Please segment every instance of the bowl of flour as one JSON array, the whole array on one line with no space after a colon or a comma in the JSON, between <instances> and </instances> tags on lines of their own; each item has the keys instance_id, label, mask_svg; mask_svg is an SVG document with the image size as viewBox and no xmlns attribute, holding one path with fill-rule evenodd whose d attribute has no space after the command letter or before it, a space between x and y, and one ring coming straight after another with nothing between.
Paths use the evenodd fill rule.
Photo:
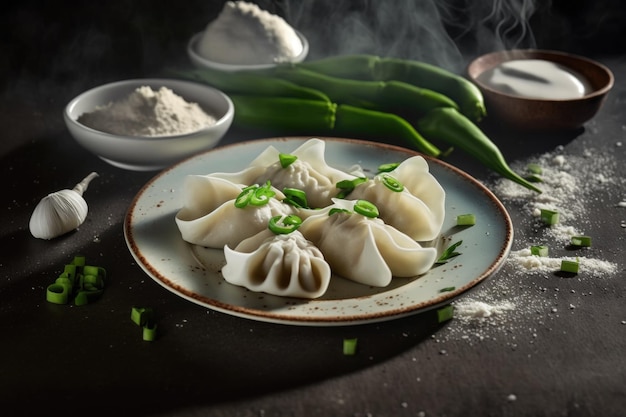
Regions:
<instances>
[{"instance_id":1,"label":"bowl of flour","mask_svg":"<svg viewBox=\"0 0 626 417\"><path fill-rule=\"evenodd\" d=\"M234 115L234 105L226 94L209 86L187 81L168 79L134 79L115 82L96 87L77 96L68 103L64 111L64 119L69 132L80 145L111 165L128 170L143 171L160 170L188 157L216 146L231 126Z\"/></svg>"},{"instance_id":2,"label":"bowl of flour","mask_svg":"<svg viewBox=\"0 0 626 417\"><path fill-rule=\"evenodd\" d=\"M192 63L199 68L208 68L228 71L249 70L270 68L282 63L293 63L302 62L308 54L309 45L305 36L294 28L281 17L260 8L256 4L243 1L227 1L219 15L213 20L209 22L204 31L196 34L188 41L187 52Z\"/></svg>"}]
</instances>

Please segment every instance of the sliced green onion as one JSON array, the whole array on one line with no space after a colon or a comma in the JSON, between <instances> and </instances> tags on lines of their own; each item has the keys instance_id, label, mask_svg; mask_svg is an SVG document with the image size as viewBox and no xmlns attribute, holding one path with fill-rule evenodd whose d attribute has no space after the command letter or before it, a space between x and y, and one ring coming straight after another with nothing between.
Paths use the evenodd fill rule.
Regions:
<instances>
[{"instance_id":1,"label":"sliced green onion","mask_svg":"<svg viewBox=\"0 0 626 417\"><path fill-rule=\"evenodd\" d=\"M540 257L547 257L549 254L549 247L544 245L534 245L530 247L531 253L531 255L539 256Z\"/></svg>"},{"instance_id":2,"label":"sliced green onion","mask_svg":"<svg viewBox=\"0 0 626 417\"><path fill-rule=\"evenodd\" d=\"M539 175L543 173L542 167L538 164L536 163L529 163L527 166L527 170L529 173Z\"/></svg>"},{"instance_id":3,"label":"sliced green onion","mask_svg":"<svg viewBox=\"0 0 626 417\"><path fill-rule=\"evenodd\" d=\"M67 286L60 284L55 283L48 286L46 292L46 300L51 303L58 304L67 304L69 299L69 290Z\"/></svg>"},{"instance_id":4,"label":"sliced green onion","mask_svg":"<svg viewBox=\"0 0 626 417\"><path fill-rule=\"evenodd\" d=\"M438 323L442 323L448 321L452 319L454 315L454 307L451 305L447 305L437 310L437 313Z\"/></svg>"},{"instance_id":5,"label":"sliced green onion","mask_svg":"<svg viewBox=\"0 0 626 417\"><path fill-rule=\"evenodd\" d=\"M255 206L262 206L269 203L270 199L276 194L270 187L270 182L268 181L264 186L258 187L250 197L249 204Z\"/></svg>"},{"instance_id":6,"label":"sliced green onion","mask_svg":"<svg viewBox=\"0 0 626 417\"><path fill-rule=\"evenodd\" d=\"M74 299L74 305L79 306L85 305L94 301L98 299L102 295L103 291L88 285L85 289L78 291Z\"/></svg>"},{"instance_id":7,"label":"sliced green onion","mask_svg":"<svg viewBox=\"0 0 626 417\"><path fill-rule=\"evenodd\" d=\"M351 356L356 354L356 352L358 340L357 338L346 338L344 339L343 340L343 354L347 356Z\"/></svg>"},{"instance_id":8,"label":"sliced green onion","mask_svg":"<svg viewBox=\"0 0 626 417\"><path fill-rule=\"evenodd\" d=\"M456 288L455 286L451 286L449 287L445 287L439 290L439 292L450 292L455 290Z\"/></svg>"},{"instance_id":9,"label":"sliced green onion","mask_svg":"<svg viewBox=\"0 0 626 417\"><path fill-rule=\"evenodd\" d=\"M401 192L405 189L404 188L403 184L398 180L389 174L387 173L383 173L378 175L380 176L382 182L386 187L392 191L397 192Z\"/></svg>"},{"instance_id":10,"label":"sliced green onion","mask_svg":"<svg viewBox=\"0 0 626 417\"><path fill-rule=\"evenodd\" d=\"M279 153L279 160L282 167L282 168L286 168L297 160L298 158L297 156L290 154Z\"/></svg>"},{"instance_id":11,"label":"sliced green onion","mask_svg":"<svg viewBox=\"0 0 626 417\"><path fill-rule=\"evenodd\" d=\"M560 270L563 272L571 273L576 274L579 272L579 262L578 258L575 260L562 260Z\"/></svg>"},{"instance_id":12,"label":"sliced green onion","mask_svg":"<svg viewBox=\"0 0 626 417\"><path fill-rule=\"evenodd\" d=\"M467 214L462 214L457 216L456 219L456 224L459 226L468 226L475 225L476 223L476 218L474 214L469 213Z\"/></svg>"},{"instance_id":13,"label":"sliced green onion","mask_svg":"<svg viewBox=\"0 0 626 417\"><path fill-rule=\"evenodd\" d=\"M130 318L136 325L140 326L144 326L147 322L152 320L153 316L153 310L148 307L139 307L133 306L131 309L131 314Z\"/></svg>"},{"instance_id":14,"label":"sliced green onion","mask_svg":"<svg viewBox=\"0 0 626 417\"><path fill-rule=\"evenodd\" d=\"M153 341L156 339L157 331L157 327L156 323L148 322L143 326L142 337L144 341Z\"/></svg>"},{"instance_id":15,"label":"sliced green onion","mask_svg":"<svg viewBox=\"0 0 626 417\"><path fill-rule=\"evenodd\" d=\"M336 208L336 207L330 209L328 215L330 216L334 214L341 213L346 213L350 214L351 213L349 210L341 208Z\"/></svg>"},{"instance_id":16,"label":"sliced green onion","mask_svg":"<svg viewBox=\"0 0 626 417\"><path fill-rule=\"evenodd\" d=\"M389 172L390 172L396 169L400 164L400 162L393 162L395 163L390 163L382 164L378 166L378 173Z\"/></svg>"},{"instance_id":17,"label":"sliced green onion","mask_svg":"<svg viewBox=\"0 0 626 417\"><path fill-rule=\"evenodd\" d=\"M584 247L590 247L591 245L591 237L589 236L572 236L570 241L571 245L575 246Z\"/></svg>"},{"instance_id":18,"label":"sliced green onion","mask_svg":"<svg viewBox=\"0 0 626 417\"><path fill-rule=\"evenodd\" d=\"M268 226L269 230L276 234L287 234L291 233L297 229L302 224L302 220L299 216L295 215L280 215L272 217L269 221Z\"/></svg>"},{"instance_id":19,"label":"sliced green onion","mask_svg":"<svg viewBox=\"0 0 626 417\"><path fill-rule=\"evenodd\" d=\"M340 193L338 193L337 198L344 198L352 192L356 186L367 181L367 177L358 177L351 180L344 180L337 182L336 187L340 189Z\"/></svg>"},{"instance_id":20,"label":"sliced green onion","mask_svg":"<svg viewBox=\"0 0 626 417\"><path fill-rule=\"evenodd\" d=\"M377 206L372 203L366 200L357 200L354 206L354 211L357 213L369 218L375 218L379 216L379 212Z\"/></svg>"},{"instance_id":21,"label":"sliced green onion","mask_svg":"<svg viewBox=\"0 0 626 417\"><path fill-rule=\"evenodd\" d=\"M559 216L560 218L559 212L553 210L545 209L541 209L540 212L540 217L543 222L548 225L553 225L558 223L559 221Z\"/></svg>"},{"instance_id":22,"label":"sliced green onion","mask_svg":"<svg viewBox=\"0 0 626 417\"><path fill-rule=\"evenodd\" d=\"M287 187L283 189L283 194L287 197L282 201L299 208L309 208L305 191L299 189Z\"/></svg>"},{"instance_id":23,"label":"sliced green onion","mask_svg":"<svg viewBox=\"0 0 626 417\"><path fill-rule=\"evenodd\" d=\"M259 187L257 185L253 185L244 188L240 194L236 198L234 204L236 208L242 208L246 207L249 203L251 198Z\"/></svg>"}]
</instances>

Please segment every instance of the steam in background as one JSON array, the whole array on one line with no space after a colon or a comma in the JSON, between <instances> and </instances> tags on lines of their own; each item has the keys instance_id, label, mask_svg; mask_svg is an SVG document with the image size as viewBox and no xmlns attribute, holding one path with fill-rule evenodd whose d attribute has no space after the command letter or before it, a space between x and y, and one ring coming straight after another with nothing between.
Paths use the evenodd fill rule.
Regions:
<instances>
[{"instance_id":1,"label":"steam in background","mask_svg":"<svg viewBox=\"0 0 626 417\"><path fill-rule=\"evenodd\" d=\"M366 0L353 1L284 0L282 13L289 22L308 36L311 44L311 57L336 54L364 53L422 60L456 71L462 71L468 55L476 55L483 52L505 49L537 47L529 21L537 10L537 0ZM543 1L541 7L548 8L550 1Z\"/></svg>"}]
</instances>

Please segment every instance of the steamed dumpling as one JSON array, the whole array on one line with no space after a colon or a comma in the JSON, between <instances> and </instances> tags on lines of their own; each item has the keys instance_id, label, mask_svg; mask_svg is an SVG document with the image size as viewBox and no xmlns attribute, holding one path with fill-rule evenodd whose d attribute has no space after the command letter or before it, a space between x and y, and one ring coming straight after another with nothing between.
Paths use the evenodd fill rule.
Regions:
<instances>
[{"instance_id":1,"label":"steamed dumpling","mask_svg":"<svg viewBox=\"0 0 626 417\"><path fill-rule=\"evenodd\" d=\"M387 286L393 277L412 277L426 273L435 262L437 254L435 248L425 248L410 237L391 226L386 224L379 218L369 218L353 212L355 201L335 200L334 208L341 208L349 211L330 214L330 208L321 210L319 214L308 217L302 224L298 230L319 248L335 274L360 283L380 287Z\"/></svg>"},{"instance_id":2,"label":"steamed dumpling","mask_svg":"<svg viewBox=\"0 0 626 417\"><path fill-rule=\"evenodd\" d=\"M249 205L243 208L235 207L234 201L242 191L242 187L224 179L205 176L194 175L186 177L183 187L183 206L176 215L175 220L183 239L189 243L207 247L221 249L226 245L234 246L244 239L257 233L266 228L269 220L273 216L291 213L295 208L279 201L285 197L280 191L273 189L276 194L275 198L270 198L269 202L262 206L255 206Z\"/></svg>"},{"instance_id":3,"label":"steamed dumpling","mask_svg":"<svg viewBox=\"0 0 626 417\"><path fill-rule=\"evenodd\" d=\"M356 178L355 176L329 166L324 159L325 142L319 139L314 138L308 140L290 154L298 158L293 163L283 168L279 160L279 151L275 148L270 146L251 162L250 166L244 170L236 173L215 173L209 175L229 180L233 183L246 185L253 184L262 184L269 180L274 187L281 190L285 187L295 188L305 191L310 206L319 208L331 205L331 198L337 195L338 191L336 183L343 180Z\"/></svg>"},{"instance_id":4,"label":"steamed dumpling","mask_svg":"<svg viewBox=\"0 0 626 417\"><path fill-rule=\"evenodd\" d=\"M445 218L445 192L437 180L430 174L428 164L422 156L415 156L405 160L394 170L386 174L378 174L373 179L359 185L349 194L348 199L363 199L371 202L378 207L381 219L386 223L405 233L413 239L419 241L430 241L436 238L440 232ZM383 175L389 175L403 185L403 190L399 192L393 191L383 183Z\"/></svg>"},{"instance_id":5,"label":"steamed dumpling","mask_svg":"<svg viewBox=\"0 0 626 417\"><path fill-rule=\"evenodd\" d=\"M320 250L304 238L299 231L277 235L266 229L251 237L244 240L233 249L228 246L223 247L227 264L222 268L222 274L225 280L232 284L242 286L252 291L269 293L273 295L313 299L323 295L327 290L331 277L331 268L324 258Z\"/></svg>"}]
</instances>

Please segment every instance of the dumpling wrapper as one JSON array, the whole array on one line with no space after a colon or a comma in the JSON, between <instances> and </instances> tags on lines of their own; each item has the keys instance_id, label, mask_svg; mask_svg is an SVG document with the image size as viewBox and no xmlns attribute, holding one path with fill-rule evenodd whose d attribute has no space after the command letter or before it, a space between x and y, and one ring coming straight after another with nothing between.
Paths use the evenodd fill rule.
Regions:
<instances>
[{"instance_id":1,"label":"dumpling wrapper","mask_svg":"<svg viewBox=\"0 0 626 417\"><path fill-rule=\"evenodd\" d=\"M253 235L266 228L270 219L276 215L289 214L293 212L293 207L283 203L276 198L271 198L268 204L261 206L255 206L249 205L244 208L237 208L234 204L235 199L241 193L242 187L224 179L206 176L191 175L185 178L183 189L183 206L176 215L175 220L183 239L189 243L211 248L221 249L226 245L235 246L244 239ZM279 191L274 189L277 198L284 198L283 194Z\"/></svg>"},{"instance_id":2,"label":"dumpling wrapper","mask_svg":"<svg viewBox=\"0 0 626 417\"><path fill-rule=\"evenodd\" d=\"M376 175L373 179L358 185L347 197L352 200L363 199L376 205L380 213L380 218L386 223L405 233L414 240L424 242L437 238L441 230L445 217L445 192L443 188L430 172L427 161L422 156L414 156L405 160L395 169L387 173L404 185L404 189L400 192L392 191L382 182L380 175Z\"/></svg>"},{"instance_id":3,"label":"dumpling wrapper","mask_svg":"<svg viewBox=\"0 0 626 417\"><path fill-rule=\"evenodd\" d=\"M309 206L318 208L325 207L332 203L331 199L337 195L339 191L336 186L337 181L356 179L355 176L330 166L326 163L324 154L325 150L325 142L317 137L308 140L290 153L298 159L284 169L278 160L280 152L272 146L268 146L258 157L254 159L246 169L235 173L213 173L208 176L223 178L233 183L245 185L256 184L263 184L269 180L274 187L281 190L285 187L300 189L306 193Z\"/></svg>"},{"instance_id":4,"label":"dumpling wrapper","mask_svg":"<svg viewBox=\"0 0 626 417\"><path fill-rule=\"evenodd\" d=\"M266 293L279 296L313 299L319 297L325 293L328 287L332 274L330 266L325 260L321 251L310 242L297 230L289 234L277 235L268 230L264 230L255 235L244 240L232 250L228 245L223 248L227 264L222 268L222 274L225 280L232 284L244 287L252 291Z\"/></svg>"},{"instance_id":5,"label":"dumpling wrapper","mask_svg":"<svg viewBox=\"0 0 626 417\"><path fill-rule=\"evenodd\" d=\"M354 213L336 213L329 216L330 207L305 219L298 230L319 248L335 274L359 283L379 287L386 287L391 281L393 276L400 277L410 277L422 275L430 269L436 260L437 252L435 248L425 248L410 237L391 226L386 224L379 218L370 218ZM341 200L334 199L334 207L341 208L353 211L355 201Z\"/></svg>"}]
</instances>

